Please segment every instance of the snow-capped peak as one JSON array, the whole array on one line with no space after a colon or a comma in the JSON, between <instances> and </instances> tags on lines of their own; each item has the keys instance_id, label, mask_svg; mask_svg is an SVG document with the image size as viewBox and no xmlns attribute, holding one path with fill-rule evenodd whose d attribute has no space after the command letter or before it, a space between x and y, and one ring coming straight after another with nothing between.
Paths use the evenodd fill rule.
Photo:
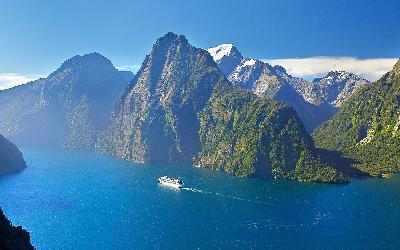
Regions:
<instances>
[{"instance_id":1,"label":"snow-capped peak","mask_svg":"<svg viewBox=\"0 0 400 250\"><path fill-rule=\"evenodd\" d=\"M222 44L217 46L207 49L208 53L212 56L213 60L216 62L220 69L226 76L230 74L242 61L244 58L234 45L230 44Z\"/></svg>"},{"instance_id":2,"label":"snow-capped peak","mask_svg":"<svg viewBox=\"0 0 400 250\"><path fill-rule=\"evenodd\" d=\"M366 79L360 76L350 72L342 71L330 71L326 76L319 79L320 80L333 80L337 81L348 80L353 80L367 81Z\"/></svg>"},{"instance_id":3,"label":"snow-capped peak","mask_svg":"<svg viewBox=\"0 0 400 250\"><path fill-rule=\"evenodd\" d=\"M233 47L234 48L233 44L222 44L208 49L207 50L216 62L220 60L225 56L229 56L232 52Z\"/></svg>"}]
</instances>

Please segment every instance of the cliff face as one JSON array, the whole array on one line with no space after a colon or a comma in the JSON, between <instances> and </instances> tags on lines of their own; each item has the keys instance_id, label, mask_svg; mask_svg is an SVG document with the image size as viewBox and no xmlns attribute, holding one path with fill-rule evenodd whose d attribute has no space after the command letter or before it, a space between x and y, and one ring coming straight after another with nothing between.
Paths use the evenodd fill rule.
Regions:
<instances>
[{"instance_id":1,"label":"cliff face","mask_svg":"<svg viewBox=\"0 0 400 250\"><path fill-rule=\"evenodd\" d=\"M199 114L200 124L200 136L202 147L195 164L201 167L209 167L213 169L220 169L231 173L237 176L246 176L276 178L289 178L304 181L335 183L347 181L345 177L330 166L322 163L314 149L313 141L305 130L304 126L293 109L285 104L258 97L246 91L225 86L218 86L214 92L206 108Z\"/></svg>"},{"instance_id":2,"label":"cliff face","mask_svg":"<svg viewBox=\"0 0 400 250\"><path fill-rule=\"evenodd\" d=\"M123 92L133 74L117 71L108 59L96 53L92 53L82 56L76 56L64 62L61 67L44 79L35 81L0 92L0 132L12 140L18 145L29 147L58 147L88 150L93 149L98 132L107 127L113 106Z\"/></svg>"},{"instance_id":3,"label":"cliff face","mask_svg":"<svg viewBox=\"0 0 400 250\"><path fill-rule=\"evenodd\" d=\"M5 217L0 207L0 249L5 250L33 250L34 248L31 243L29 233L20 226L16 227L11 225L10 221Z\"/></svg>"},{"instance_id":4,"label":"cliff face","mask_svg":"<svg viewBox=\"0 0 400 250\"><path fill-rule=\"evenodd\" d=\"M0 176L3 175L12 173L20 171L25 168L26 168L26 164L23 158L23 155L15 145L7 139L1 135L0 136Z\"/></svg>"},{"instance_id":5,"label":"cliff face","mask_svg":"<svg viewBox=\"0 0 400 250\"><path fill-rule=\"evenodd\" d=\"M339 112L330 120L316 130L314 137L318 146L324 148L341 151L347 156L355 159L357 162L354 166L373 175L379 175L390 172L398 172L400 169L400 77L400 61L398 61L394 68L380 79L370 85L365 86L358 91L346 102L342 106Z\"/></svg>"},{"instance_id":6,"label":"cliff face","mask_svg":"<svg viewBox=\"0 0 400 250\"><path fill-rule=\"evenodd\" d=\"M99 150L126 159L141 163L194 163L198 166L224 170L239 176L249 176L287 178L310 181L333 182L345 181L344 177L332 168L321 163L314 150L312 139L307 134L295 111L284 104L260 98L248 91L234 87L224 76L210 55L204 50L191 46L185 38L169 32L157 41L115 109L110 128L103 135L98 145Z\"/></svg>"},{"instance_id":7,"label":"cliff face","mask_svg":"<svg viewBox=\"0 0 400 250\"><path fill-rule=\"evenodd\" d=\"M184 37L169 33L158 39L150 53L146 58L134 80L115 109L111 127L100 146L100 150L110 152L119 157L142 163L152 162L161 163L192 163L192 158L198 151L200 146L197 132L199 128L197 113L204 107L210 96L215 84L226 80L207 53L190 45Z\"/></svg>"}]
</instances>

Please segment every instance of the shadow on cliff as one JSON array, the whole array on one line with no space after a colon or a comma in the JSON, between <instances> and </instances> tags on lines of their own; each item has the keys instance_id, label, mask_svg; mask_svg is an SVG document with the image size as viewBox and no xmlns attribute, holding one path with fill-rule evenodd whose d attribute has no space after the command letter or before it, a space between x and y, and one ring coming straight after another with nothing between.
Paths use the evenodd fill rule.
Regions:
<instances>
[{"instance_id":1,"label":"shadow on cliff","mask_svg":"<svg viewBox=\"0 0 400 250\"><path fill-rule=\"evenodd\" d=\"M339 151L333 151L325 149L319 148L317 150L320 156L324 162L335 167L336 169L347 176L352 177L370 177L369 173L364 172L359 169L353 167L352 165L355 164L360 163L354 159L343 156L343 153Z\"/></svg>"}]
</instances>

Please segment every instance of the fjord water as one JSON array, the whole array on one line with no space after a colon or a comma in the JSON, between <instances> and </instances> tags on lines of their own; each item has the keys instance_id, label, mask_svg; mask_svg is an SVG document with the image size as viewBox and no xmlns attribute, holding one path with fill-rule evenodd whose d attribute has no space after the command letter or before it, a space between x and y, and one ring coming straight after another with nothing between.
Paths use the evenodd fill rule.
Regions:
<instances>
[{"instance_id":1,"label":"fjord water","mask_svg":"<svg viewBox=\"0 0 400 250\"><path fill-rule=\"evenodd\" d=\"M242 178L235 178L224 173L185 166L143 166L97 154L69 152L23 150L29 168L20 173L0 178L0 205L13 224L21 225L30 232L33 244L39 249L216 249L248 248L253 249L277 248L282 249L309 249L400 248L400 236L398 228L400 221L400 175L387 179L373 179L355 180L349 185L329 185ZM162 175L181 176L188 188L177 191L157 185L157 178Z\"/></svg>"}]
</instances>

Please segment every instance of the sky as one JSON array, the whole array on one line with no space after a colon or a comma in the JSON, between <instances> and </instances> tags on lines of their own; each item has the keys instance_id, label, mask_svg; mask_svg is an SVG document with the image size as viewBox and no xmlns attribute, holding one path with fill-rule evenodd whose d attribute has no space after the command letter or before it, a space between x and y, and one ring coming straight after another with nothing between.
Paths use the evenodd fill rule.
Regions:
<instances>
[{"instance_id":1,"label":"sky","mask_svg":"<svg viewBox=\"0 0 400 250\"><path fill-rule=\"evenodd\" d=\"M320 76L332 69L352 71L373 80L377 79L381 74L389 70L400 55L400 0L363 1L339 0L270 1L252 0L243 1L223 0L213 0L105 1L73 0L65 1L55 0L15 1L0 0L0 90L35 79L46 76L56 69L67 59L75 55L98 52L110 59L116 67L120 69L136 71L157 38L170 31L185 35L195 47L207 48L223 43L232 43L246 56L262 59L273 64L281 64L293 75L308 78Z\"/></svg>"}]
</instances>

